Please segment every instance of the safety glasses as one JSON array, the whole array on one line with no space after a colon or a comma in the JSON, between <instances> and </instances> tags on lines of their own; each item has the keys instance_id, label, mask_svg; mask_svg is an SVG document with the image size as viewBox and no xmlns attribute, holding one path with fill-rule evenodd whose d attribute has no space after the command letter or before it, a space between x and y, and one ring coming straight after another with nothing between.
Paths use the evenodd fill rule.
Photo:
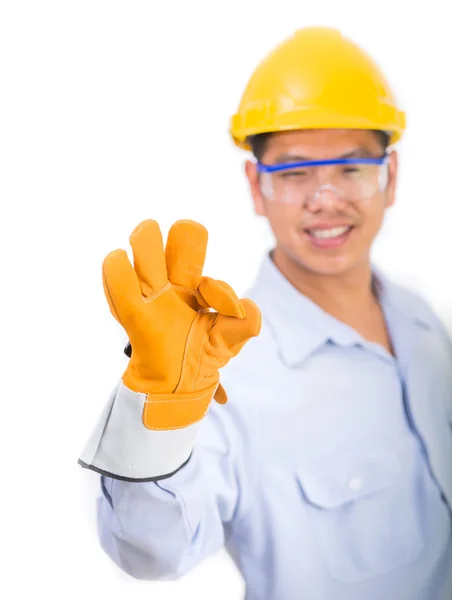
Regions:
<instances>
[{"instance_id":1,"label":"safety glasses","mask_svg":"<svg viewBox=\"0 0 452 600\"><path fill-rule=\"evenodd\" d=\"M336 194L339 198L354 202L371 198L378 191L382 191L386 188L388 180L388 169L389 153L377 158L342 158L323 160L302 161L268 165L258 162L257 169L260 174L261 191L268 199L277 202L303 205L315 198L325 189Z\"/></svg>"}]
</instances>

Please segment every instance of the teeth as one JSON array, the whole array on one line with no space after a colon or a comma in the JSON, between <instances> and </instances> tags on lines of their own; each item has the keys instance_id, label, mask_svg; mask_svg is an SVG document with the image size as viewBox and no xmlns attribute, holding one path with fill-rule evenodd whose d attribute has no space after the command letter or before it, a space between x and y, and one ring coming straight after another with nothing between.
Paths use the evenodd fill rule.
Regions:
<instances>
[{"instance_id":1,"label":"teeth","mask_svg":"<svg viewBox=\"0 0 452 600\"><path fill-rule=\"evenodd\" d=\"M314 237L321 239L325 239L338 237L348 231L351 227L345 226L343 227L338 227L330 229L309 230Z\"/></svg>"}]
</instances>

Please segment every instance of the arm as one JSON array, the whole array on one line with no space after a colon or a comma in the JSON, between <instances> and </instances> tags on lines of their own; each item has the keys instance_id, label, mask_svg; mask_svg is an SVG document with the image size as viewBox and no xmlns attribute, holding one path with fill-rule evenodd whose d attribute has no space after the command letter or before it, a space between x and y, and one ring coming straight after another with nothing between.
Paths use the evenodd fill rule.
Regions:
<instances>
[{"instance_id":1,"label":"arm","mask_svg":"<svg viewBox=\"0 0 452 600\"><path fill-rule=\"evenodd\" d=\"M125 329L131 342L128 365L79 459L81 465L102 474L103 493L98 505L99 529L102 546L119 566L136 578L174 578L223 544L223 527L249 500L250 475L244 461L249 460L247 420L241 406L227 403L227 396L219 381L219 369L238 353L249 338L258 335L261 321L259 309L251 300L239 299L226 283L201 276L208 233L199 225L190 221L177 222L170 230L165 253L158 224L149 220L137 227L130 238L134 259L133 268L124 250L108 254L103 266L104 288L112 314Z\"/></svg>"},{"instance_id":2,"label":"arm","mask_svg":"<svg viewBox=\"0 0 452 600\"><path fill-rule=\"evenodd\" d=\"M212 405L200 428L192 455L187 463L173 476L154 482L127 482L102 476L103 493L98 502L98 529L102 547L118 566L134 577L142 579L172 579L181 576L209 555L220 549L224 542L224 526L249 509L254 487L253 475L256 469L250 469L256 449L251 434L251 417L231 399L226 406Z\"/></svg>"}]
</instances>

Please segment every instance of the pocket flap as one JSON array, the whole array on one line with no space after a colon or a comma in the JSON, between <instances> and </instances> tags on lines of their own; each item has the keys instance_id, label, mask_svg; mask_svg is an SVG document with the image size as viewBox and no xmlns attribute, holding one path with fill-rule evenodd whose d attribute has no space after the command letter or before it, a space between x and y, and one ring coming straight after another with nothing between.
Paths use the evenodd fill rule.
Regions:
<instances>
[{"instance_id":1,"label":"pocket flap","mask_svg":"<svg viewBox=\"0 0 452 600\"><path fill-rule=\"evenodd\" d=\"M402 468L398 455L393 448L386 446L381 446L377 448L360 448L332 453L313 460L297 469L297 476L303 492L307 500L312 504L325 509L334 508L366 496L390 486Z\"/></svg>"}]
</instances>

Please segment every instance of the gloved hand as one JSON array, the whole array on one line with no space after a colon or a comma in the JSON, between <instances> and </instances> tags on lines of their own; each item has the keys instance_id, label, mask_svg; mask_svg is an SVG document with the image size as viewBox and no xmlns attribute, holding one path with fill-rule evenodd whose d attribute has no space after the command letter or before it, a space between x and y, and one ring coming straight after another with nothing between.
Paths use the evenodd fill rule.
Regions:
<instances>
[{"instance_id":1,"label":"gloved hand","mask_svg":"<svg viewBox=\"0 0 452 600\"><path fill-rule=\"evenodd\" d=\"M103 280L104 290L112 313L128 334L132 349L131 357L123 377L123 384L132 391L146 394L142 421L148 429L159 430L180 429L201 420L206 413L213 395L220 404L227 401L226 393L219 383L219 369L239 352L248 339L259 334L261 323L260 311L254 302L248 299L239 300L232 289L224 282L202 276L208 236L206 229L195 221L178 221L171 227L165 249L157 221L146 220L135 229L130 237L134 260L133 268L124 250L116 250L106 257L103 264Z\"/></svg>"}]
</instances>

